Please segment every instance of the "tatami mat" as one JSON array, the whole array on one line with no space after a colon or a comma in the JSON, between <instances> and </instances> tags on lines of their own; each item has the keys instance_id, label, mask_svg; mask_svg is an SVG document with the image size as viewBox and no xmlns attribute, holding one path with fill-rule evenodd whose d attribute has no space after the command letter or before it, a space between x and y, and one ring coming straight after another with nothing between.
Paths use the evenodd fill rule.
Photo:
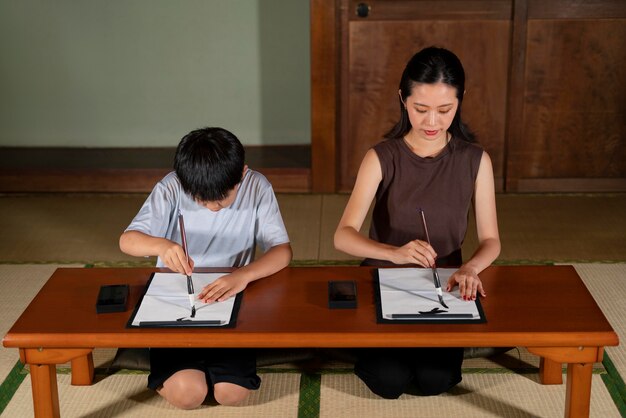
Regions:
<instances>
[{"instance_id":1,"label":"tatami mat","mask_svg":"<svg viewBox=\"0 0 626 418\"><path fill-rule=\"evenodd\" d=\"M119 249L118 243L119 237L135 215L146 197L142 195L74 194L38 194L36 195L8 195L0 197L0 228L3 232L3 236L0 240L0 260L13 262L54 261L64 260L82 262L100 261L138 260L138 258L125 255Z\"/></svg>"},{"instance_id":2,"label":"tatami mat","mask_svg":"<svg viewBox=\"0 0 626 418\"><path fill-rule=\"evenodd\" d=\"M4 337L15 322L57 267L83 267L81 265L0 265L0 336ZM0 383L4 380L19 359L18 348L6 348L0 344Z\"/></svg>"},{"instance_id":3,"label":"tatami mat","mask_svg":"<svg viewBox=\"0 0 626 418\"><path fill-rule=\"evenodd\" d=\"M320 230L321 226L322 195L280 194L277 197L283 219L291 241L294 259L301 260L316 260L319 256Z\"/></svg>"},{"instance_id":4,"label":"tatami mat","mask_svg":"<svg viewBox=\"0 0 626 418\"><path fill-rule=\"evenodd\" d=\"M620 339L620 344L616 347L607 347L606 351L623 380L626 376L626 264L575 264L574 266Z\"/></svg>"},{"instance_id":5,"label":"tatami mat","mask_svg":"<svg viewBox=\"0 0 626 418\"><path fill-rule=\"evenodd\" d=\"M32 195L0 195L0 228L3 232L0 242L0 262L57 262L61 260L123 262L138 262L142 259L125 255L118 248L118 237L135 215L145 199L145 194L36 194ZM569 261L573 260L606 261L626 261L626 198L626 194L568 195L532 195L498 194L497 198L498 214L502 246L499 261ZM348 200L349 194L277 194L283 217L292 241L294 260L355 260L356 258L335 250L333 244L333 235ZM464 254L468 257L476 246L473 219L470 215L469 233L463 246ZM367 234L369 227L369 215L362 228L362 233Z\"/></svg>"},{"instance_id":6,"label":"tatami mat","mask_svg":"<svg viewBox=\"0 0 626 418\"><path fill-rule=\"evenodd\" d=\"M564 412L565 398L565 385L548 386L539 384L537 375L501 374L464 374L462 382L449 393L433 397L425 397L410 395L402 395L398 400L386 400L373 395L365 385L353 374L322 374L321 391L320 417L325 418L356 417L398 418L403 417L437 418L446 417L481 418L490 417L546 417L562 417ZM599 375L593 375L590 417L601 418L621 417Z\"/></svg>"},{"instance_id":7,"label":"tatami mat","mask_svg":"<svg viewBox=\"0 0 626 418\"><path fill-rule=\"evenodd\" d=\"M587 260L593 261L614 260L626 261L626 194L601 194L547 195L503 194L497 195L497 208L502 245L500 260L550 260L554 261Z\"/></svg>"},{"instance_id":8,"label":"tatami mat","mask_svg":"<svg viewBox=\"0 0 626 418\"><path fill-rule=\"evenodd\" d=\"M320 236L320 249L319 260L358 260L359 258L340 252L334 248L334 234L350 196L347 194L335 194L333 195L324 195L322 210L322 226ZM361 234L368 235L371 216L371 207L370 212L366 218L361 229Z\"/></svg>"},{"instance_id":9,"label":"tatami mat","mask_svg":"<svg viewBox=\"0 0 626 418\"><path fill-rule=\"evenodd\" d=\"M255 417L296 417L298 410L300 375L295 373L278 374L260 374L263 383L260 390L253 392L243 405L236 407L225 407L217 405L207 405L192 411L182 411L170 405L154 392L146 388L147 375L118 374L107 377L91 386L70 386L70 374L61 374L57 375L61 416L65 418L76 417L90 418L129 417L149 417L153 418L179 416L190 417L209 417L232 418ZM33 411L30 376L22 384L4 411L3 416L15 418L33 417Z\"/></svg>"}]
</instances>

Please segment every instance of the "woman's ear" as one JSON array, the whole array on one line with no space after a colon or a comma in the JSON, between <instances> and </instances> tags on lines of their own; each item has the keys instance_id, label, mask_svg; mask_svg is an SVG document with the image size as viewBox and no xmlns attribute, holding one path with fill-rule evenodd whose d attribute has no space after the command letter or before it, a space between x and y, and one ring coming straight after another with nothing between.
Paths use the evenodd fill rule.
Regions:
<instances>
[{"instance_id":1,"label":"woman's ear","mask_svg":"<svg viewBox=\"0 0 626 418\"><path fill-rule=\"evenodd\" d=\"M406 104L403 99L402 96L402 92L400 88L398 91L399 98L402 103L403 104L405 109L406 109Z\"/></svg>"}]
</instances>

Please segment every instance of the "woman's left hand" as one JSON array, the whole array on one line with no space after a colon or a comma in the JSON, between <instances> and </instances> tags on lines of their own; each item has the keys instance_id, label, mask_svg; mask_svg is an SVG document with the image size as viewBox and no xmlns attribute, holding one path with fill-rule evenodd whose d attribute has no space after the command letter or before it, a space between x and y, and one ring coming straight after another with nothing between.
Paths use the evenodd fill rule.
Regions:
<instances>
[{"instance_id":1,"label":"woman's left hand","mask_svg":"<svg viewBox=\"0 0 626 418\"><path fill-rule=\"evenodd\" d=\"M452 274L447 283L446 291L450 292L458 283L461 297L463 300L472 301L476 299L477 292L479 292L481 296L486 297L486 292L485 292L481 281L477 274L471 269L463 266L458 270Z\"/></svg>"}]
</instances>

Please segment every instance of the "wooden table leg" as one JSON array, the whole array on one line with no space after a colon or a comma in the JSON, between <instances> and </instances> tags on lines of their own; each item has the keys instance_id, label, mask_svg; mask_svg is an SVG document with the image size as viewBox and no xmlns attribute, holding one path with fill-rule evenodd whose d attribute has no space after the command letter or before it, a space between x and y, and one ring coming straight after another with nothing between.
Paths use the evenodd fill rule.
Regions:
<instances>
[{"instance_id":1,"label":"wooden table leg","mask_svg":"<svg viewBox=\"0 0 626 418\"><path fill-rule=\"evenodd\" d=\"M87 355L78 357L71 360L71 384L78 386L87 386L92 384L94 375L94 368L93 355L90 351Z\"/></svg>"},{"instance_id":2,"label":"wooden table leg","mask_svg":"<svg viewBox=\"0 0 626 418\"><path fill-rule=\"evenodd\" d=\"M588 347L581 346L577 347L527 347L530 352L546 359L553 363L547 367L554 369L554 363L568 363L566 386L566 391L565 418L589 417L590 405L592 374L593 364L602 360L603 352L603 347Z\"/></svg>"},{"instance_id":3,"label":"wooden table leg","mask_svg":"<svg viewBox=\"0 0 626 418\"><path fill-rule=\"evenodd\" d=\"M76 379L72 374L72 383L76 380L77 384L90 384L93 377L93 363L92 348L20 348L20 360L25 364L29 364L31 376L33 401L35 417L51 417L56 418L60 416L57 380L56 375L56 364L61 364L67 361L72 361L72 366L76 365L77 371Z\"/></svg>"},{"instance_id":4,"label":"wooden table leg","mask_svg":"<svg viewBox=\"0 0 626 418\"><path fill-rule=\"evenodd\" d=\"M60 414L56 373L56 369L55 365L40 365L30 364L30 371L32 386L32 391L34 410L34 416L37 418L47 417L59 418Z\"/></svg>"},{"instance_id":5,"label":"wooden table leg","mask_svg":"<svg viewBox=\"0 0 626 418\"><path fill-rule=\"evenodd\" d=\"M554 385L563 383L562 374L562 364L546 358L541 356L540 361L540 367L539 374L540 382L545 385Z\"/></svg>"},{"instance_id":6,"label":"wooden table leg","mask_svg":"<svg viewBox=\"0 0 626 418\"><path fill-rule=\"evenodd\" d=\"M593 363L574 363L568 364L565 413L565 418L584 417L588 417L590 410L590 401Z\"/></svg>"}]
</instances>

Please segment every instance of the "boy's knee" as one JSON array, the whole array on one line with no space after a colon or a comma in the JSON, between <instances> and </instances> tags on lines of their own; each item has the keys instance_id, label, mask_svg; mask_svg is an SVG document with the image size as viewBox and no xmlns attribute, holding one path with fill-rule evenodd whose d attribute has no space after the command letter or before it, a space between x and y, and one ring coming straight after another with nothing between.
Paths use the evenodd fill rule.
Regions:
<instances>
[{"instance_id":1,"label":"boy's knee","mask_svg":"<svg viewBox=\"0 0 626 418\"><path fill-rule=\"evenodd\" d=\"M162 396L170 403L175 406L182 409L194 409L200 406L204 401L208 393L208 387L204 378L204 373L200 373L195 371L184 371L176 373L167 380L162 388L157 392Z\"/></svg>"},{"instance_id":2,"label":"boy's knee","mask_svg":"<svg viewBox=\"0 0 626 418\"><path fill-rule=\"evenodd\" d=\"M165 394L163 394L167 401L178 408L188 410L198 408L204 401L208 393L206 386L204 389L196 386L187 385L180 385L176 387L169 388Z\"/></svg>"},{"instance_id":3,"label":"boy's knee","mask_svg":"<svg viewBox=\"0 0 626 418\"><path fill-rule=\"evenodd\" d=\"M246 399L250 392L250 390L241 386L235 384L223 382L221 383L216 383L214 386L214 397L217 402L222 405L229 406L235 406L240 404Z\"/></svg>"}]
</instances>

